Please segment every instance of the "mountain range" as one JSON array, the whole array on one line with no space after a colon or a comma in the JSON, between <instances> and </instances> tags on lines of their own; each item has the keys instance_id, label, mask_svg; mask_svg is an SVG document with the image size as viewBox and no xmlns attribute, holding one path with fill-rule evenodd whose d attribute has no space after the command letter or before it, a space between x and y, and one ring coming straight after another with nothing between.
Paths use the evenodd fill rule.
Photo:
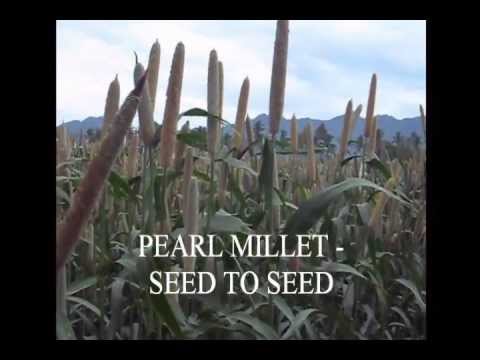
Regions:
<instances>
[{"instance_id":1,"label":"mountain range","mask_svg":"<svg viewBox=\"0 0 480 360\"><path fill-rule=\"evenodd\" d=\"M398 119L390 115L377 115L377 127L382 129L386 139L391 139L398 132L405 136L409 136L412 132L416 132L418 135L422 135L422 127L420 117ZM297 119L298 132L302 131L310 121L315 130L323 122L327 131L337 139L340 137L343 126L343 114L328 120L322 120L305 117ZM63 123L71 136L78 136L83 129L84 133L89 129L100 129L103 121L103 117L88 117L83 120L75 120ZM267 114L261 114L252 119L252 127L260 121L264 133L268 131L269 125L269 118ZM365 124L365 119L360 117L357 121L352 137L352 140L362 134ZM288 138L290 135L290 121L284 118L281 122L280 131L285 130ZM232 127L227 127L225 133L233 133Z\"/></svg>"}]
</instances>

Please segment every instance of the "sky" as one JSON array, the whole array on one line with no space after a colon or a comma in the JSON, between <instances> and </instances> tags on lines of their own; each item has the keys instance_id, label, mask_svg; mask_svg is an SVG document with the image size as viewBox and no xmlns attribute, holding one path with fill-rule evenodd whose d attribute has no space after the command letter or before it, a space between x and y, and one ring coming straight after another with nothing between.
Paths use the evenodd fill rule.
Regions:
<instances>
[{"instance_id":1,"label":"sky","mask_svg":"<svg viewBox=\"0 0 480 360\"><path fill-rule=\"evenodd\" d=\"M161 47L160 71L156 105L154 117L156 122L162 122L168 76L175 47L180 40L185 46L185 63L181 102L181 112L194 107L207 108L207 75L209 52L215 48L224 68L224 118L233 123L241 85L246 76L250 81L248 112L251 118L262 113L268 113L270 84L276 20L233 20L211 21L203 20L165 21L57 21L57 125L72 120L82 120L89 116L102 116L108 87L117 74L120 82L121 102L133 88L134 50L138 54L140 62L146 67L151 46L157 38ZM378 78L375 114L390 114L398 118L419 116L419 103L425 107L426 95L426 21L407 21L401 20L379 21L358 20L328 21L312 20L292 21L290 25L284 117L289 118L294 114L298 118L305 117L326 120L344 113L347 102L352 98L354 107L363 103L362 117L365 115L370 79L374 72ZM191 126L204 125L205 121L199 118L190 119ZM134 127L139 123L134 118Z\"/></svg>"}]
</instances>

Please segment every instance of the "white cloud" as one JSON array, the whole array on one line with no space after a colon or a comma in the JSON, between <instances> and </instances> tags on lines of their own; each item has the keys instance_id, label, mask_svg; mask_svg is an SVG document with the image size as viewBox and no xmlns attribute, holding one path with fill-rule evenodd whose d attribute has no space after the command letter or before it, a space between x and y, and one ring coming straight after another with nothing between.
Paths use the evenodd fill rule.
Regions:
<instances>
[{"instance_id":1,"label":"white cloud","mask_svg":"<svg viewBox=\"0 0 480 360\"><path fill-rule=\"evenodd\" d=\"M372 65L382 59L407 71L424 70L426 57L426 22L422 20L416 21L410 21L394 20L390 21L380 20L345 20L343 21L299 21L292 25L298 32L298 42L303 45L307 42L311 43L313 53L317 50L335 50L334 52L322 54L329 57L334 57L337 51L362 59L367 57Z\"/></svg>"},{"instance_id":2,"label":"white cloud","mask_svg":"<svg viewBox=\"0 0 480 360\"><path fill-rule=\"evenodd\" d=\"M158 123L162 121L165 93L174 49L179 40L184 43L186 52L181 109L185 110L192 107L206 108L207 67L210 49L216 49L225 69L224 116L233 121L242 80L248 75L250 82L249 114L253 116L268 111L270 79L275 29L275 21L60 21L57 27L57 123L102 114L108 85L118 72L122 99L133 86L134 50L138 53L140 61L145 64L152 43L158 38L161 45L160 73L155 118ZM371 74L375 71L379 75L377 113L388 113L398 117L416 116L419 103L425 103L425 22L379 21L292 21L290 27L288 73L284 116L290 117L293 112L299 117L307 116L326 119L342 113L349 98L353 98L355 103L365 103Z\"/></svg>"}]
</instances>

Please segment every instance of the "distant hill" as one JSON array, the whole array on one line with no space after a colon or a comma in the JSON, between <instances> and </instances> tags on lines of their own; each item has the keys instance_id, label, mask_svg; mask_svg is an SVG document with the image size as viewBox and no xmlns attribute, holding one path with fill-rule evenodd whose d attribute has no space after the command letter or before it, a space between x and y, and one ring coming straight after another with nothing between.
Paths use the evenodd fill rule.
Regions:
<instances>
[{"instance_id":1,"label":"distant hill","mask_svg":"<svg viewBox=\"0 0 480 360\"><path fill-rule=\"evenodd\" d=\"M384 132L385 139L386 138L392 139L396 133L399 132L403 135L408 136L413 132L415 132L420 135L423 133L420 117L406 118L400 120L390 115L377 115L378 122L377 127L381 128ZM340 137L343 126L343 120L344 116L340 115L329 120L321 120L309 118L298 118L297 121L298 131L302 131L310 121L315 130L323 122L328 132L338 139ZM260 114L252 120L252 127L259 121L264 129L264 132L268 132L269 128L269 116L266 114ZM352 137L355 138L362 134L365 126L365 119L360 117L357 121ZM286 130L288 138L290 135L290 121L284 118L281 122L279 131Z\"/></svg>"},{"instance_id":2,"label":"distant hill","mask_svg":"<svg viewBox=\"0 0 480 360\"><path fill-rule=\"evenodd\" d=\"M70 135L75 137L80 135L81 130L83 130L85 134L88 129L100 129L102 125L103 121L103 117L101 116L99 117L88 117L83 120L75 120L67 122L63 124L67 129Z\"/></svg>"},{"instance_id":3,"label":"distant hill","mask_svg":"<svg viewBox=\"0 0 480 360\"><path fill-rule=\"evenodd\" d=\"M422 130L420 117L398 119L389 115L378 115L378 127L384 130L385 138L390 139L399 131L402 135L409 136L413 131L421 136ZM340 136L343 126L343 114L328 120L323 120L308 118L298 118L298 130L301 131L310 121L315 130L323 122L328 132L338 139ZM75 120L64 123L71 136L79 136L82 128L85 134L88 129L100 129L103 121L103 117L88 117L83 120ZM269 125L269 118L267 114L261 114L252 119L252 127L259 121L264 129L264 133L268 131ZM362 134L365 124L365 118L359 118L355 127L352 138L355 138ZM284 118L281 123L280 130L285 130L288 138L290 135L290 121ZM225 133L230 133L234 130L231 128L227 128Z\"/></svg>"}]
</instances>

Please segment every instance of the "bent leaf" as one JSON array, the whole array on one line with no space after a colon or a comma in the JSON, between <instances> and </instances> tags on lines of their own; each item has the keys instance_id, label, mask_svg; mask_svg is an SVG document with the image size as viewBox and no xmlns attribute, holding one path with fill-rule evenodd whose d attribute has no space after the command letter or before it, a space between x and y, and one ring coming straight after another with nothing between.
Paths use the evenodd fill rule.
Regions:
<instances>
[{"instance_id":1,"label":"bent leaf","mask_svg":"<svg viewBox=\"0 0 480 360\"><path fill-rule=\"evenodd\" d=\"M408 202L386 189L368 180L359 178L349 178L341 182L328 187L318 194L306 201L300 204L298 209L288 220L284 229L283 233L287 235L286 245L289 250L295 245L295 238L296 234L306 234L317 222L324 214L330 204L342 196L346 191L360 187L369 187L383 192L390 197L402 203L403 205L410 206Z\"/></svg>"},{"instance_id":2,"label":"bent leaf","mask_svg":"<svg viewBox=\"0 0 480 360\"><path fill-rule=\"evenodd\" d=\"M71 284L66 293L68 295L72 295L80 291L90 287L96 284L97 280L97 276L93 276L75 282Z\"/></svg>"},{"instance_id":3,"label":"bent leaf","mask_svg":"<svg viewBox=\"0 0 480 360\"><path fill-rule=\"evenodd\" d=\"M411 291L415 298L420 308L423 313L426 311L426 305L421 296L419 292L417 287L409 280L401 278L399 279L395 279L395 281Z\"/></svg>"},{"instance_id":4,"label":"bent leaf","mask_svg":"<svg viewBox=\"0 0 480 360\"><path fill-rule=\"evenodd\" d=\"M268 340L275 340L279 339L278 335L272 327L258 319L243 313L240 312L228 315L229 318L237 320L242 322L250 326L257 332Z\"/></svg>"},{"instance_id":5,"label":"bent leaf","mask_svg":"<svg viewBox=\"0 0 480 360\"><path fill-rule=\"evenodd\" d=\"M303 326L307 318L314 312L319 311L316 309L307 309L298 313L293 321L291 325L282 337L283 340L290 338L296 330L297 330Z\"/></svg>"}]
</instances>

